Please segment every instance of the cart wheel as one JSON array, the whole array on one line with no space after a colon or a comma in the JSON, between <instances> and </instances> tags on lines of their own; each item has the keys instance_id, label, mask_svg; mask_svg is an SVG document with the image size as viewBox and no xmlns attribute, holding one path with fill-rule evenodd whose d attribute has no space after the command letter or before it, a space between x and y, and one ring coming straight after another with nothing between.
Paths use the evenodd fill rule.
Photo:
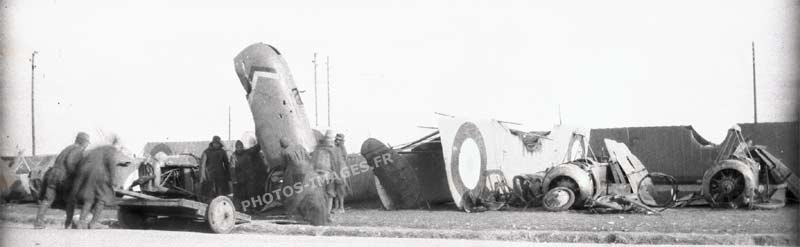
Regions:
<instances>
[{"instance_id":1,"label":"cart wheel","mask_svg":"<svg viewBox=\"0 0 800 247\"><path fill-rule=\"evenodd\" d=\"M146 216L127 207L120 207L117 212L117 219L118 223L122 228L127 229L144 229L145 224L147 216Z\"/></svg>"},{"instance_id":2,"label":"cart wheel","mask_svg":"<svg viewBox=\"0 0 800 247\"><path fill-rule=\"evenodd\" d=\"M576 198L574 192L570 189L566 187L561 187L559 186L548 191L545 195L542 203L547 210L556 212L566 210L573 206Z\"/></svg>"},{"instance_id":3,"label":"cart wheel","mask_svg":"<svg viewBox=\"0 0 800 247\"><path fill-rule=\"evenodd\" d=\"M235 224L236 219L235 212L234 204L228 197L224 196L218 196L209 203L207 211L207 221L212 231L216 233L226 233L230 232Z\"/></svg>"}]
</instances>

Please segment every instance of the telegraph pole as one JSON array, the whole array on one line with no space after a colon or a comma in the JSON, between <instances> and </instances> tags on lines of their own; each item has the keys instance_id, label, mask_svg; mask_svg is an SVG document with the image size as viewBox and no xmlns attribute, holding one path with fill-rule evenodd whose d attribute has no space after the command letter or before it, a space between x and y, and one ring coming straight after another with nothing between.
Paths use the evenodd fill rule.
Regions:
<instances>
[{"instance_id":1,"label":"telegraph pole","mask_svg":"<svg viewBox=\"0 0 800 247\"><path fill-rule=\"evenodd\" d=\"M314 65L314 95L315 101L314 99L315 104L314 108L315 114L315 125L319 126L318 121L318 107L317 80L317 54L315 51L314 56L312 62Z\"/></svg>"},{"instance_id":2,"label":"telegraph pole","mask_svg":"<svg viewBox=\"0 0 800 247\"><path fill-rule=\"evenodd\" d=\"M753 75L753 98L754 112L753 110L754 118L754 124L758 124L757 117L757 109L756 78L756 72L755 55L754 42L751 42L752 57Z\"/></svg>"},{"instance_id":3,"label":"telegraph pole","mask_svg":"<svg viewBox=\"0 0 800 247\"><path fill-rule=\"evenodd\" d=\"M330 105L331 100L330 99L330 81L329 60L329 56L326 56L326 68L327 88L327 101L328 105L327 107L328 113L327 118L328 116L328 124L329 128L331 126Z\"/></svg>"},{"instance_id":4,"label":"telegraph pole","mask_svg":"<svg viewBox=\"0 0 800 247\"><path fill-rule=\"evenodd\" d=\"M228 140L230 143L231 139L231 108L229 104L228 111Z\"/></svg>"},{"instance_id":5,"label":"telegraph pole","mask_svg":"<svg viewBox=\"0 0 800 247\"><path fill-rule=\"evenodd\" d=\"M559 121L559 125L562 125L562 117L560 104L558 104L558 113Z\"/></svg>"},{"instance_id":6,"label":"telegraph pole","mask_svg":"<svg viewBox=\"0 0 800 247\"><path fill-rule=\"evenodd\" d=\"M35 129L35 100L34 96L35 96L34 92L35 92L34 88L35 84L35 67L36 69L35 60L35 55L39 52L35 50L32 54L30 61L31 61L31 113L32 135L32 156L36 156Z\"/></svg>"}]
</instances>

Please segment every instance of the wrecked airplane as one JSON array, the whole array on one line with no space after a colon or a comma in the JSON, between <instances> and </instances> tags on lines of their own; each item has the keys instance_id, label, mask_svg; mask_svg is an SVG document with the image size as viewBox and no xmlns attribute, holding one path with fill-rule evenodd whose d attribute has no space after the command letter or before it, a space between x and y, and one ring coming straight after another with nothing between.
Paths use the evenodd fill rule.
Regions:
<instances>
[{"instance_id":1,"label":"wrecked airplane","mask_svg":"<svg viewBox=\"0 0 800 247\"><path fill-rule=\"evenodd\" d=\"M587 152L586 133L578 128L558 125L546 132L525 132L506 127L510 123L494 120L473 120L448 116L444 116L439 119L438 131L398 148L391 148L376 139L368 139L362 144L361 153L372 168L382 188L386 193L379 193L385 208L418 208L424 205L452 202L460 209L469 211L502 207L507 200L513 196L513 189L510 182L518 174L532 174L581 156Z\"/></svg>"},{"instance_id":2,"label":"wrecked airplane","mask_svg":"<svg viewBox=\"0 0 800 247\"><path fill-rule=\"evenodd\" d=\"M237 75L246 94L246 98L250 107L255 125L256 138L271 171L265 178L267 186L266 191L271 193L252 200L249 206L259 208L264 211L284 205L284 200L295 200L292 196L285 195L287 186L285 182L292 180L284 177L282 169L287 167L288 163L283 154L284 149L281 145L281 140L300 147L311 153L315 151L320 140L312 129L306 116L303 102L298 89L292 77L287 64L278 50L271 46L263 43L256 43L245 48L234 59L234 64ZM333 176L346 177L345 182L350 184L351 197L365 197L360 192L368 195L375 191L364 187L373 187L372 172L363 160L347 155L342 171L336 171L330 174L301 174L306 177L319 176ZM299 190L312 191L315 186L311 186ZM319 215L327 215L328 212L315 212ZM272 197L274 191L278 192ZM284 196L278 195L283 192Z\"/></svg>"},{"instance_id":3,"label":"wrecked airplane","mask_svg":"<svg viewBox=\"0 0 800 247\"><path fill-rule=\"evenodd\" d=\"M467 212L498 209L506 205L525 207L540 205L551 211L560 211L572 208L601 208L607 211L624 211L637 210L649 213L659 213L654 207L665 208L682 206L705 199L711 206L736 208L748 205L752 208L774 208L782 206L785 200L773 199L780 190L786 188L793 192L798 190L798 180L791 170L762 146L754 146L747 143L738 128L732 128L722 145L709 145L706 149L717 154L716 162L704 172L700 191L679 197L678 179L665 173L649 171L626 144L605 138L598 159L589 147L589 133L580 129L558 126L548 132L524 132L509 128L503 122L495 120L470 120L453 117L441 117L437 131L405 145L392 148L375 139L368 139L362 145L361 153L374 170L381 203L388 209L420 208L449 201Z\"/></svg>"},{"instance_id":4,"label":"wrecked airplane","mask_svg":"<svg viewBox=\"0 0 800 247\"><path fill-rule=\"evenodd\" d=\"M535 186L527 187L529 194L538 195L533 198L534 202L541 203L548 211L561 211L573 208L588 208L601 207L618 211L627 211L639 208L652 213L656 212L646 205L656 205L653 192L657 192L653 188L652 180L648 179L651 175L646 168L630 150L624 144L605 138L606 149L610 158L607 162L598 162L594 156L588 154L575 160L554 166L534 175L528 183Z\"/></svg>"},{"instance_id":5,"label":"wrecked airplane","mask_svg":"<svg viewBox=\"0 0 800 247\"><path fill-rule=\"evenodd\" d=\"M786 165L783 161L796 162L796 153L797 141L784 133L797 132L796 122L794 123L762 123L758 125L746 124L749 135L743 134L742 127L736 125L728 130L726 137L719 145L707 141L690 126L635 127L608 129L595 129L591 130L593 137L612 138L630 146L632 151L656 173L674 175L670 179L674 189L673 201L669 204L678 206L689 204L697 205L708 204L714 207L738 208L746 206L753 208L778 208L784 205L789 195L797 195L800 190L800 181L792 170L797 167ZM592 148L605 150L597 138L590 141ZM753 145L754 140L757 144L766 143L772 146ZM774 156L770 151L777 152Z\"/></svg>"},{"instance_id":6,"label":"wrecked airplane","mask_svg":"<svg viewBox=\"0 0 800 247\"><path fill-rule=\"evenodd\" d=\"M728 134L723 143L719 145L717 158L712 166L704 172L701 189L704 199L713 207L720 207L737 208L745 206L752 208L766 208L764 209L783 207L785 200L773 199L777 191L784 193L787 188L796 196L800 190L800 181L788 167L767 151L765 147L752 145L744 139L740 126L736 125L729 129Z\"/></svg>"}]
</instances>

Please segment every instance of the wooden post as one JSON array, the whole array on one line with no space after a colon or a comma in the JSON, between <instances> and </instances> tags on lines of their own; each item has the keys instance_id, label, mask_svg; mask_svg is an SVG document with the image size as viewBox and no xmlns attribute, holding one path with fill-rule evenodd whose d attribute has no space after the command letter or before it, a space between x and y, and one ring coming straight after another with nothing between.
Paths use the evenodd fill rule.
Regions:
<instances>
[{"instance_id":1,"label":"wooden post","mask_svg":"<svg viewBox=\"0 0 800 247\"><path fill-rule=\"evenodd\" d=\"M37 51L32 52L31 63L31 111L32 143L32 156L36 156L36 149L35 126L35 90L35 82L34 84L35 76L35 67L36 69L35 60L35 55L39 52Z\"/></svg>"},{"instance_id":2,"label":"wooden post","mask_svg":"<svg viewBox=\"0 0 800 247\"><path fill-rule=\"evenodd\" d=\"M329 128L331 126L330 105L331 100L330 97L330 83L329 56L326 56L326 69L327 89L327 107L328 112L327 114L328 120L328 124Z\"/></svg>"},{"instance_id":3,"label":"wooden post","mask_svg":"<svg viewBox=\"0 0 800 247\"><path fill-rule=\"evenodd\" d=\"M314 57L312 61L314 65L314 90L315 104L314 108L315 114L315 125L319 126L318 121L318 108L317 79L317 54L315 51L314 56Z\"/></svg>"},{"instance_id":4,"label":"wooden post","mask_svg":"<svg viewBox=\"0 0 800 247\"><path fill-rule=\"evenodd\" d=\"M755 55L754 42L751 42L752 55L753 77L753 100L754 112L753 110L754 118L754 124L758 124L757 117L757 102L756 73Z\"/></svg>"}]
</instances>

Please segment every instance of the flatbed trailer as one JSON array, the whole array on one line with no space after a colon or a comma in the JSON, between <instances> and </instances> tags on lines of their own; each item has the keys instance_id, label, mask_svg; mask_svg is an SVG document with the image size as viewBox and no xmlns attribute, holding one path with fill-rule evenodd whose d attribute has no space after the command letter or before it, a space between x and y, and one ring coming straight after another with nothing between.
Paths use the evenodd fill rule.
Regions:
<instances>
[{"instance_id":1,"label":"flatbed trailer","mask_svg":"<svg viewBox=\"0 0 800 247\"><path fill-rule=\"evenodd\" d=\"M116 194L129 197L123 199L117 203L119 208L117 218L119 223L123 228L136 229L144 229L146 224L154 219L157 220L161 217L180 218L190 220L202 220L206 221L211 230L216 233L229 233L236 224L247 223L251 221L251 216L237 211L231 198L223 195L217 196L207 203L201 202L207 200L198 193L200 184L195 182L197 164L171 163L169 157L163 166L155 166L147 162L140 165L140 177L160 176L154 172L155 167L161 168L161 182L159 186L166 191L155 189L144 189L141 193L130 190L115 190Z\"/></svg>"},{"instance_id":2,"label":"flatbed trailer","mask_svg":"<svg viewBox=\"0 0 800 247\"><path fill-rule=\"evenodd\" d=\"M208 204L192 200L180 198L159 198L128 191L121 193L126 195L137 194L135 199L124 199L118 203L118 221L123 228L136 229L142 229L149 218L157 218L161 216L194 220L205 220L213 232L218 233L228 233L236 224L247 223L251 221L251 216L240 212L237 212L231 200L225 196L219 196L214 199Z\"/></svg>"}]
</instances>

